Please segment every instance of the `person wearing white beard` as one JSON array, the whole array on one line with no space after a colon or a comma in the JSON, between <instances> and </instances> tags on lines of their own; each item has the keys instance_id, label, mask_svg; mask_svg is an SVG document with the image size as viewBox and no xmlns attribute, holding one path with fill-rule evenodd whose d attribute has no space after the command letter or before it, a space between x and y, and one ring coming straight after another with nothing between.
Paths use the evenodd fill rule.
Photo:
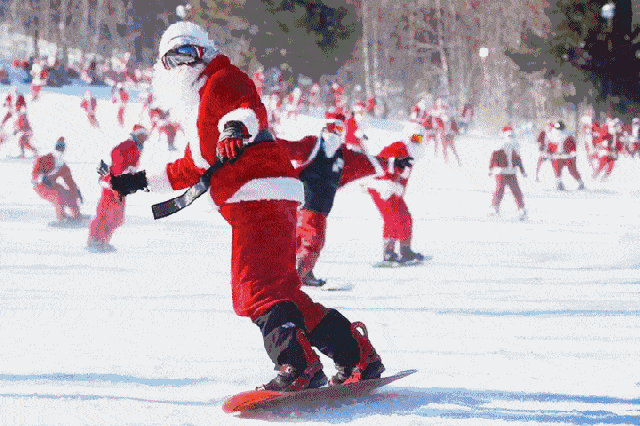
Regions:
<instances>
[{"instance_id":1,"label":"person wearing white beard","mask_svg":"<svg viewBox=\"0 0 640 426\"><path fill-rule=\"evenodd\" d=\"M250 77L221 54L202 27L183 20L170 26L160 39L159 60L154 69L153 83L154 95L159 107L167 109L183 128L189 142L182 158L167 164L158 164L157 170L148 169L132 175L112 176L112 188L125 195L147 188L152 191L207 188L214 203L232 229L231 281L233 306L236 314L250 318L261 330L265 347L278 372L276 377L261 388L271 390L293 391L321 386L328 382L313 346L334 360L337 372L330 383L335 384L379 377L385 368L368 338L366 329L362 323L352 323L336 310L314 302L301 288L301 280L296 269L296 217L298 205L304 201L304 189L285 151L268 129L267 112Z\"/></svg>"},{"instance_id":2,"label":"person wearing white beard","mask_svg":"<svg viewBox=\"0 0 640 426\"><path fill-rule=\"evenodd\" d=\"M523 196L517 180L517 171L519 169L524 178L526 175L521 158L518 152L519 145L515 138L514 130L512 126L505 126L502 130L503 143L500 149L493 151L490 158L489 173L490 176L495 175L496 179L496 188L493 194L492 203L492 215L498 215L500 210L500 205L504 195L505 188L508 186L512 193L518 208L518 216L520 220L526 219L526 213Z\"/></svg>"}]
</instances>

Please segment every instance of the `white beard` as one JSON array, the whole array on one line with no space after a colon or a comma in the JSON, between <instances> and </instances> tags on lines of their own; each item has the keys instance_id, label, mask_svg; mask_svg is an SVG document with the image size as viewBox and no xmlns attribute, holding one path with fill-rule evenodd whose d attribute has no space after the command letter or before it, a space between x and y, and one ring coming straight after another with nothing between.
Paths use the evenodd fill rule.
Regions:
<instances>
[{"instance_id":1,"label":"white beard","mask_svg":"<svg viewBox=\"0 0 640 426\"><path fill-rule=\"evenodd\" d=\"M193 151L199 150L197 123L200 101L199 91L207 81L207 77L198 78L204 69L206 65L200 64L193 66L179 66L167 71L159 61L154 65L152 83L154 103L162 109L169 112L173 120L177 121L182 127L188 142L192 145Z\"/></svg>"},{"instance_id":2,"label":"white beard","mask_svg":"<svg viewBox=\"0 0 640 426\"><path fill-rule=\"evenodd\" d=\"M425 146L426 142L419 143L415 143L410 141L405 143L410 156L417 160L423 157L425 153Z\"/></svg>"}]
</instances>

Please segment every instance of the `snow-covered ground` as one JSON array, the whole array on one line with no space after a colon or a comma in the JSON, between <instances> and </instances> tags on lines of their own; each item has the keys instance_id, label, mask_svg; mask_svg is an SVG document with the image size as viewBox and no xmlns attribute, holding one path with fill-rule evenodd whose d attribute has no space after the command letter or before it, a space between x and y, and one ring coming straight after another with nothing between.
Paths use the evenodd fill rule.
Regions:
<instances>
[{"instance_id":1,"label":"snow-covered ground","mask_svg":"<svg viewBox=\"0 0 640 426\"><path fill-rule=\"evenodd\" d=\"M522 153L530 178L520 180L529 213L526 223L515 220L515 204L507 192L501 218L487 218L494 180L487 176L490 150L499 142L495 136L467 135L457 141L463 165L446 164L431 151L415 168L406 197L414 218L414 248L434 258L421 267L385 270L370 267L382 256L382 222L372 202L357 182L340 191L328 223L327 244L314 273L330 281L352 284L352 291L308 290L316 300L343 312L349 319L364 321L389 373L416 367L419 372L351 405L326 404L311 412L289 410L243 417L224 414L220 406L226 397L268 381L274 374L257 329L248 319L235 316L231 308L229 277L231 231L204 196L180 213L157 222L152 219L150 205L169 196L141 192L129 197L126 222L114 235L115 254L90 254L84 250L88 229L59 229L46 226L54 218L53 207L36 195L30 184L31 161L11 158L18 152L13 140L0 146L0 362L0 425L253 425L283 423L310 425L526 425L640 424L640 159L620 159L609 182L592 182L581 151L580 166L588 190L583 191L566 175L567 192L557 192L549 163L543 166L540 184L533 181L537 151L531 140L522 139ZM37 148L47 153L61 134L67 139L67 161L84 195L83 213L94 214L99 195L96 168L139 118L140 105L131 105L126 129L117 127L114 106L103 95L98 108L101 129L91 129L79 106L81 88L69 95L43 90L42 99L29 106ZM290 137L316 132L319 121L302 116L281 129ZM387 129L370 129L371 150L397 138L398 123L387 123ZM160 161L169 155L162 143L150 141L142 162ZM323 357L326 373L334 373L330 360Z\"/></svg>"}]
</instances>

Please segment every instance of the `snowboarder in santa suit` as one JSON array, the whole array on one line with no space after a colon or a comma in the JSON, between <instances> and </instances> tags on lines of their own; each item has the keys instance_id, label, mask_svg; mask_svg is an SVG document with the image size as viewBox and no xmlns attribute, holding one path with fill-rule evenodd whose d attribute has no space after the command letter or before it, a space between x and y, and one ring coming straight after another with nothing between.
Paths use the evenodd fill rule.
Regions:
<instances>
[{"instance_id":1,"label":"snowboarder in santa suit","mask_svg":"<svg viewBox=\"0 0 640 426\"><path fill-rule=\"evenodd\" d=\"M520 220L526 219L526 211L524 205L523 196L518 183L516 172L519 168L521 174L526 178L526 175L521 158L518 152L518 143L515 139L515 134L512 126L505 126L502 130L502 137L504 141L500 149L493 151L491 155L489 169L489 175L495 175L496 179L496 188L494 192L492 202L493 214L499 214L500 207L503 197L505 189L508 186L512 193L518 208L518 216Z\"/></svg>"},{"instance_id":2,"label":"snowboarder in santa suit","mask_svg":"<svg viewBox=\"0 0 640 426\"><path fill-rule=\"evenodd\" d=\"M82 196L73 178L70 170L64 160L64 153L66 149L66 145L64 137L60 137L56 142L54 151L50 153L39 157L35 160L32 172L32 182L36 193L44 199L52 203L55 207L56 217L59 222L66 222L70 223L82 220L82 216L78 204L82 202Z\"/></svg>"},{"instance_id":3,"label":"snowboarder in santa suit","mask_svg":"<svg viewBox=\"0 0 640 426\"><path fill-rule=\"evenodd\" d=\"M111 188L111 177L136 173L144 145L149 135L148 130L137 123L133 128L127 140L117 145L111 152L111 167L103 163L98 171L101 176L100 181L102 188L101 198L98 202L96 215L90 224L87 250L94 252L111 252L115 250L110 243L114 230L124 223L126 200L119 193Z\"/></svg>"},{"instance_id":4,"label":"snowboarder in santa suit","mask_svg":"<svg viewBox=\"0 0 640 426\"><path fill-rule=\"evenodd\" d=\"M249 317L261 330L265 348L278 372L275 378L261 387L265 389L291 391L320 386L327 382L318 356L311 347L315 347L335 361L337 373L329 382L334 384L380 377L385 367L368 339L366 329L362 323L352 323L336 310L315 302L301 290L301 280L296 269L296 245L295 230L298 205L304 200L304 189L283 147L274 140L267 128L267 112L250 77L222 55L203 29L193 23L182 21L170 26L162 36L153 79L154 94L161 107L170 107L170 114L180 122L190 142L181 158L168 164L161 164L157 173L150 169L131 175L112 176L112 188L125 195L147 187L151 190L177 190L200 184L202 176L219 211L232 228L232 248L231 271L233 307L237 315Z\"/></svg>"},{"instance_id":5,"label":"snowboarder in santa suit","mask_svg":"<svg viewBox=\"0 0 640 426\"><path fill-rule=\"evenodd\" d=\"M314 276L313 270L325 242L327 218L332 208L337 190L347 183L372 174L383 174L378 160L363 153L349 149L343 145L344 139L345 118L342 113L328 110L325 114L326 122L319 136L311 135L296 141L277 139L287 151L295 167L299 179L304 183L305 195L304 205L298 210L296 233L297 237L297 269L305 286L323 286L326 282Z\"/></svg>"},{"instance_id":6,"label":"snowboarder in santa suit","mask_svg":"<svg viewBox=\"0 0 640 426\"><path fill-rule=\"evenodd\" d=\"M552 164L556 179L557 190L565 190L562 180L562 170L566 166L571 176L578 182L578 190L584 189L584 184L582 180L576 164L576 144L574 138L566 133L566 127L563 121L560 120L553 123L553 128L548 132L547 139L548 150L551 154Z\"/></svg>"},{"instance_id":7,"label":"snowboarder in santa suit","mask_svg":"<svg viewBox=\"0 0 640 426\"><path fill-rule=\"evenodd\" d=\"M409 262L422 261L425 257L411 249L412 237L412 216L404 200L404 195L413 165L413 161L422 157L424 153L424 131L420 124L409 122L403 131L403 139L384 147L376 157L387 160L388 164L384 174L373 179L369 186L368 191L371 196L383 219L383 262L404 264ZM399 255L395 250L399 244Z\"/></svg>"}]
</instances>

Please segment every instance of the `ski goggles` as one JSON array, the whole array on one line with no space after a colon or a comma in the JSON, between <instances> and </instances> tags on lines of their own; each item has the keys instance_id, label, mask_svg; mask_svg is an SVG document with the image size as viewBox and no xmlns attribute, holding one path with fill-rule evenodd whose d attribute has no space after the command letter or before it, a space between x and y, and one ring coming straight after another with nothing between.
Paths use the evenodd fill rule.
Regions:
<instances>
[{"instance_id":1,"label":"ski goggles","mask_svg":"<svg viewBox=\"0 0 640 426\"><path fill-rule=\"evenodd\" d=\"M413 134L415 135L411 135L410 140L412 142L419 144L423 142L424 138L424 136L420 134Z\"/></svg>"},{"instance_id":2,"label":"ski goggles","mask_svg":"<svg viewBox=\"0 0 640 426\"><path fill-rule=\"evenodd\" d=\"M201 46L189 45L182 45L168 51L162 58L162 63L165 69L169 70L181 65L192 65L203 62L203 58L205 49Z\"/></svg>"},{"instance_id":3,"label":"ski goggles","mask_svg":"<svg viewBox=\"0 0 640 426\"><path fill-rule=\"evenodd\" d=\"M326 131L335 134L341 134L344 132L345 128L344 123L340 122L328 122L326 125Z\"/></svg>"}]
</instances>

